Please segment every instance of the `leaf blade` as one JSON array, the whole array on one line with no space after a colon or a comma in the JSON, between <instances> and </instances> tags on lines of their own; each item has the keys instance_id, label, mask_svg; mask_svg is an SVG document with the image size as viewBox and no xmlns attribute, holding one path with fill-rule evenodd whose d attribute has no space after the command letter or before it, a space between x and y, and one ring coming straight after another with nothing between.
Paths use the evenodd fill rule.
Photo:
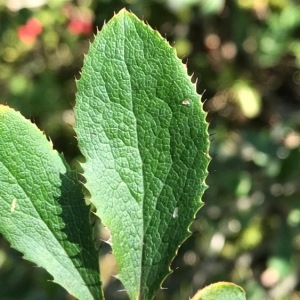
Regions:
<instances>
[{"instance_id":1,"label":"leaf blade","mask_svg":"<svg viewBox=\"0 0 300 300\"><path fill-rule=\"evenodd\" d=\"M200 198L206 188L205 180L209 158L207 154L209 144L205 116L195 86L187 75L186 68L176 56L174 51L159 34L137 19L134 15L122 10L105 26L95 39L85 59L82 75L77 85L78 89L75 108L76 120L76 131L81 151L87 160L83 166L86 185L91 194L91 200L97 209L97 214L112 233L113 252L116 258L120 274L119 278L123 283L131 299L150 299L169 272L169 265L179 246L189 235L187 230L201 204Z\"/></svg>"},{"instance_id":2,"label":"leaf blade","mask_svg":"<svg viewBox=\"0 0 300 300\"><path fill-rule=\"evenodd\" d=\"M209 285L200 290L195 294L191 300L246 300L246 294L244 290L239 286L233 283L229 282L218 282Z\"/></svg>"},{"instance_id":3,"label":"leaf blade","mask_svg":"<svg viewBox=\"0 0 300 300\"><path fill-rule=\"evenodd\" d=\"M101 299L98 265L96 252L93 248L92 236L88 220L89 209L84 203L82 192L76 174L70 170L60 155L52 149L52 145L40 131L29 121L24 118L17 112L6 106L0 105L0 183L1 187L0 196L0 230L15 249L23 253L25 258L43 267L54 277L54 281L61 285L79 299Z\"/></svg>"}]
</instances>

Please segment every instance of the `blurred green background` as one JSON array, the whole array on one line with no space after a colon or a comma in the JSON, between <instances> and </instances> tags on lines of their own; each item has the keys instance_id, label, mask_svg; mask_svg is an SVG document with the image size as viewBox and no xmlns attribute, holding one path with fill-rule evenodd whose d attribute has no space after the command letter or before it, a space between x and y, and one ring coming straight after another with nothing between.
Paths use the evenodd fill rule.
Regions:
<instances>
[{"instance_id":1,"label":"blurred green background","mask_svg":"<svg viewBox=\"0 0 300 300\"><path fill-rule=\"evenodd\" d=\"M189 72L197 82L198 93L203 94L203 101L210 125L212 159L208 181L209 187L203 198L206 204L201 210L191 228L193 235L184 243L172 265L174 272L163 284L163 289L158 292L156 299L187 299L203 286L216 281L232 281L244 287L249 300L272 299L300 299L300 57L300 2L290 0L236 0L232 1L216 0L126 0L81 0L75 1L53 0L0 0L0 101L13 107L36 123L52 140L56 149L64 152L67 159L74 167L78 167L77 161L81 159L72 128L74 121L72 110L75 100L75 78L79 78L83 59L94 33L122 7L127 7L161 33L177 50L178 55L188 66ZM50 282L52 277L41 269L22 259L22 254L10 249L8 244L0 235L0 299L72 299L62 288ZM119 283L110 275L116 272L112 255L104 248L101 263L107 299L127 299Z\"/></svg>"}]
</instances>

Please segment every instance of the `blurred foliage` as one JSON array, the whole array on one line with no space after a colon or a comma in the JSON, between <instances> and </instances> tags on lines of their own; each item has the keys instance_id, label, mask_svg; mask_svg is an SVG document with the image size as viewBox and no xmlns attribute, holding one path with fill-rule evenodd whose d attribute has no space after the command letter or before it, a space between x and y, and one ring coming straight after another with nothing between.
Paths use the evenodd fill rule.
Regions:
<instances>
[{"instance_id":1,"label":"blurred foliage","mask_svg":"<svg viewBox=\"0 0 300 300\"><path fill-rule=\"evenodd\" d=\"M78 78L83 59L94 32L120 8L127 7L154 27L176 47L179 57L183 58L197 83L199 93L203 94L212 136L210 175L208 179L209 188L204 196L205 206L198 214L190 229L195 233L183 245L172 265L174 272L163 284L164 289L158 292L156 299L187 299L205 285L218 280L232 281L244 287L249 300L266 299L300 299L300 94L300 2L290 0L165 0L97 0L66 1L62 0L0 0L0 101L14 107L33 120L52 140L56 149L64 152L67 159L73 166L78 166L77 160L81 160L72 128L74 121L72 110L76 89L74 78ZM22 255L11 249L4 239L0 239L0 299L72 299L63 289L44 279L51 279L46 272L23 260ZM110 275L116 273L113 257L106 245L102 247L101 266L108 299L126 299L119 283Z\"/></svg>"}]
</instances>

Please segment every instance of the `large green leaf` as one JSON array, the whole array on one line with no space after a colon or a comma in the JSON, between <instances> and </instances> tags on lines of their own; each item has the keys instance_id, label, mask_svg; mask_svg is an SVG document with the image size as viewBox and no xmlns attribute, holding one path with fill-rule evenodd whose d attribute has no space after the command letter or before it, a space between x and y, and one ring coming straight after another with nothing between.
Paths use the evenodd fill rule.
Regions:
<instances>
[{"instance_id":1,"label":"large green leaf","mask_svg":"<svg viewBox=\"0 0 300 300\"><path fill-rule=\"evenodd\" d=\"M91 199L104 225L108 227L112 235L112 249L117 261L119 273L118 277L124 285L131 299L151 299L165 277L170 273L169 266L178 248L189 235L188 227L202 204L200 199L206 187L205 181L209 159L207 153L209 144L205 114L195 87L187 73L186 68L177 57L175 52L159 34L126 10L122 10L109 21L97 35L85 59L81 77L77 84L78 89L75 108L76 120L76 131L80 148L86 160L83 166L86 185L91 194Z\"/></svg>"},{"instance_id":2,"label":"large green leaf","mask_svg":"<svg viewBox=\"0 0 300 300\"><path fill-rule=\"evenodd\" d=\"M0 105L0 231L14 248L22 252L25 258L45 268L53 277L55 281L79 299L101 299L98 260L98 255L94 248L88 215L89 209L84 203L83 195L75 173L69 170L61 156L52 149L52 145L38 128L15 111L6 106Z\"/></svg>"}]
</instances>

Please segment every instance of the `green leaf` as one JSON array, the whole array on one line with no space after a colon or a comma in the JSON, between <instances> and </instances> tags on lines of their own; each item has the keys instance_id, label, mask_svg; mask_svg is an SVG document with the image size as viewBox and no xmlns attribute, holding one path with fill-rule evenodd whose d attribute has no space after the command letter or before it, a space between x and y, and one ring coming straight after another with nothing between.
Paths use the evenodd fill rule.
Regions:
<instances>
[{"instance_id":1,"label":"green leaf","mask_svg":"<svg viewBox=\"0 0 300 300\"><path fill-rule=\"evenodd\" d=\"M246 300L246 295L244 290L239 286L233 283L229 282L219 282L210 285L197 292L193 298L190 300Z\"/></svg>"},{"instance_id":2,"label":"green leaf","mask_svg":"<svg viewBox=\"0 0 300 300\"><path fill-rule=\"evenodd\" d=\"M53 277L55 282L61 285L71 294L80 299L102 299L100 288L98 257L93 245L91 228L88 217L89 208L85 205L81 188L75 173L69 170L62 157L52 149L52 145L35 125L21 116L21 114L6 106L0 105L0 231L15 249L23 253L25 258L46 269Z\"/></svg>"},{"instance_id":3,"label":"green leaf","mask_svg":"<svg viewBox=\"0 0 300 300\"><path fill-rule=\"evenodd\" d=\"M207 153L209 144L205 114L195 87L187 73L186 67L177 57L175 51L159 34L126 10L122 10L113 17L96 37L85 59L81 78L77 83L78 90L75 109L76 119L76 130L80 149L86 160L83 165L86 187L91 192L91 200L97 210L97 214L112 233L112 249L116 258L119 272L118 277L124 285L131 299L151 299L165 277L170 273L169 266L178 248L189 235L188 228L196 213L203 204L200 199L206 187L205 181L209 159Z\"/></svg>"}]
</instances>

